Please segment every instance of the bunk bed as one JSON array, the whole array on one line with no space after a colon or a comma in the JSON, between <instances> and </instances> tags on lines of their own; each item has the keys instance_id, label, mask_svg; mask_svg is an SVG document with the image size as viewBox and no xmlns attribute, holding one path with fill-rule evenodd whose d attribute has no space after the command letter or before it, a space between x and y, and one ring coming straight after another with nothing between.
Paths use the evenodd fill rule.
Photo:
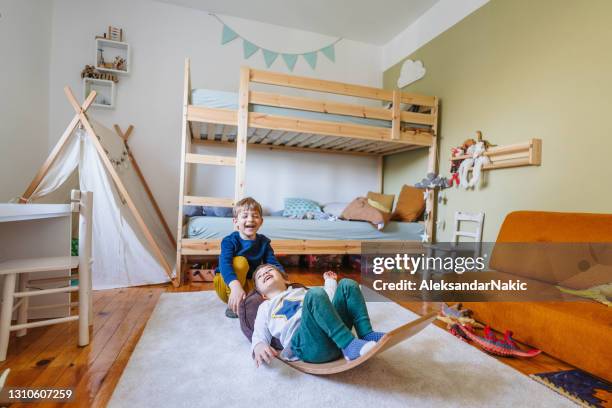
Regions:
<instances>
[{"instance_id":1,"label":"bunk bed","mask_svg":"<svg viewBox=\"0 0 612 408\"><path fill-rule=\"evenodd\" d=\"M242 67L240 71L239 93L232 93L191 88L190 61L185 59L177 245L177 271L179 275L188 257L219 254L223 231L231 232L231 221L209 218L204 228L196 228L185 218L183 208L189 205L230 207L245 195L245 172L247 148L275 151L295 151L374 156L378 158L378 176L382 190L382 169L384 156L415 149L428 148L428 172L436 172L437 163L438 97L428 96L278 73ZM300 229L297 220L290 220L296 228L293 233L272 233L261 230L272 239L273 247L278 254L351 254L360 253L362 242L388 240L421 241L420 236L433 237L435 192L429 191L427 198L428 212L419 228L395 226L394 230L404 229L404 235L391 234L387 236L354 231L355 235L344 235L344 239L319 231L314 232L305 227ZM190 169L191 165L235 166L235 180L234 197L228 198L195 196L190 194ZM377 106L330 101L254 90L252 84L265 84L274 88L290 88L379 101ZM198 145L227 145L236 147L236 157L197 154L191 151ZM282 220L267 219L264 228L271 224L283 227Z\"/></svg>"}]
</instances>

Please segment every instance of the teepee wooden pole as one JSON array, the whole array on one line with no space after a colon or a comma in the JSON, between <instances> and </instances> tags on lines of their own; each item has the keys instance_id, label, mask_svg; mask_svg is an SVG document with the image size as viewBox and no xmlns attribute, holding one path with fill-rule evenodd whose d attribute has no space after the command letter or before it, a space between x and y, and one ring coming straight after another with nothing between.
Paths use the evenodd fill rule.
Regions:
<instances>
[{"instance_id":1,"label":"teepee wooden pole","mask_svg":"<svg viewBox=\"0 0 612 408\"><path fill-rule=\"evenodd\" d=\"M160 249L143 219L139 211L107 156L102 146L98 140L96 134L85 113L81 108L69 87L64 88L66 96L73 107L99 155L106 169L116 185L119 192L126 202L136 221L156 257L172 282L175 286L175 280L172 275L172 269Z\"/></svg>"},{"instance_id":2,"label":"teepee wooden pole","mask_svg":"<svg viewBox=\"0 0 612 408\"><path fill-rule=\"evenodd\" d=\"M20 203L24 203L28 202L34 192L38 187L61 152L78 124L80 120L78 112L73 118L46 160L43 164L26 190L19 200ZM82 105L78 106L78 102L77 104L79 112L86 112L94 101L96 96L96 92L92 91Z\"/></svg>"},{"instance_id":3,"label":"teepee wooden pole","mask_svg":"<svg viewBox=\"0 0 612 408\"><path fill-rule=\"evenodd\" d=\"M148 184L140 168L127 143L130 136L135 126L130 125L125 133L123 133L120 127L115 123L114 128L117 134L124 140L130 160L134 169L144 188L147 195L150 200L157 215L168 238L174 247L176 247L176 242L164 217L159 206L158 205Z\"/></svg>"}]
</instances>

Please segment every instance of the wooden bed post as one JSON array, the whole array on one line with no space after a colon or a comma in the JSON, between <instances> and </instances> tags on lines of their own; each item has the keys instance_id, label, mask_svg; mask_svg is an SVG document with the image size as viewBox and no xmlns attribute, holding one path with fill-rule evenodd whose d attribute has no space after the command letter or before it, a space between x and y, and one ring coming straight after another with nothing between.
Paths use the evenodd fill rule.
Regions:
<instances>
[{"instance_id":1,"label":"wooden bed post","mask_svg":"<svg viewBox=\"0 0 612 408\"><path fill-rule=\"evenodd\" d=\"M384 190L384 156L380 154L377 158L377 169L378 187L379 193L383 194Z\"/></svg>"},{"instance_id":2,"label":"wooden bed post","mask_svg":"<svg viewBox=\"0 0 612 408\"><path fill-rule=\"evenodd\" d=\"M391 139L396 140L400 140L401 126L401 92L398 90L393 90L392 111L392 124Z\"/></svg>"},{"instance_id":3,"label":"wooden bed post","mask_svg":"<svg viewBox=\"0 0 612 408\"><path fill-rule=\"evenodd\" d=\"M438 167L437 155L438 147L438 109L439 101L436 96L434 100L434 105L432 108L432 113L434 117L434 122L432 126L433 137L432 144L429 148L428 161L428 166L427 173L437 173ZM434 242L435 236L434 238L435 232L436 198L437 194L435 189L430 189L427 198L426 208L430 208L430 212L425 215L427 215L426 226L426 231L429 242Z\"/></svg>"},{"instance_id":4,"label":"wooden bed post","mask_svg":"<svg viewBox=\"0 0 612 408\"><path fill-rule=\"evenodd\" d=\"M176 281L175 286L179 286L182 282L182 258L183 222L184 212L183 214L184 198L188 189L188 177L189 173L186 162L186 156L191 150L191 139L189 131L189 126L187 118L188 106L191 99L190 61L190 58L185 58L184 77L183 113L182 118L181 149L180 179L179 188L178 219L178 224L176 240L177 244L176 263Z\"/></svg>"},{"instance_id":5,"label":"wooden bed post","mask_svg":"<svg viewBox=\"0 0 612 408\"><path fill-rule=\"evenodd\" d=\"M245 171L247 147L249 96L250 68L242 66L240 72L239 104L238 109L236 147L236 167L235 172L236 176L235 183L235 190L234 201L237 202L244 197L245 189Z\"/></svg>"}]
</instances>

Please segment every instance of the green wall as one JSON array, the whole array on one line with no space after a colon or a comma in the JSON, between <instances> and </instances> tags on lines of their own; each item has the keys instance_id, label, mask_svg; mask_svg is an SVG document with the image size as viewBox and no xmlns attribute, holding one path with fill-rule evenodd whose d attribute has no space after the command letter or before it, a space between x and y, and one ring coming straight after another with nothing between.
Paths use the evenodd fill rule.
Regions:
<instances>
[{"instance_id":1,"label":"green wall","mask_svg":"<svg viewBox=\"0 0 612 408\"><path fill-rule=\"evenodd\" d=\"M447 204L438 206L438 220L446 220L446 228L437 230L438 240L448 240L451 234L453 215L456 210L485 212L484 240L495 240L500 225L507 213L516 210L534 210L611 213L612 206L612 0L493 0L406 58L421 59L427 70L425 77L402 90L440 96L441 102L439 172L448 176L450 148L475 135L475 130L482 130L485 138L500 145L522 142L535 137L543 139L542 166L501 169L484 172L484 183L478 190L446 189ZM423 150L386 157L384 175L384 192L397 194L402 183L412 183L423 177L426 170L427 151ZM384 72L384 86L389 90L395 88L402 62Z\"/></svg>"}]
</instances>

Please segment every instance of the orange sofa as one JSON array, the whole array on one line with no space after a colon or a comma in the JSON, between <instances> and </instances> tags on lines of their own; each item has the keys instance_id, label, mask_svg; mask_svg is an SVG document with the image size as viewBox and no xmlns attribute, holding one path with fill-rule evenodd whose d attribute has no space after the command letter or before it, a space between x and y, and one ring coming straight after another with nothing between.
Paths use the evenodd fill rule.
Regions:
<instances>
[{"instance_id":1,"label":"orange sofa","mask_svg":"<svg viewBox=\"0 0 612 408\"><path fill-rule=\"evenodd\" d=\"M476 320L487 324L499 331L509 329L513 331L517 340L538 348L550 355L604 379L612 381L612 308L590 300L566 302L467 302L465 306L473 310ZM600 214L562 213L526 211L508 213L500 229L496 243L526 242L585 243L612 243L612 215ZM514 258L512 262L496 259L495 250L491 259L491 267L502 272L543 281L542 276L528 276L534 272L525 273L520 271L520 256Z\"/></svg>"}]
</instances>

